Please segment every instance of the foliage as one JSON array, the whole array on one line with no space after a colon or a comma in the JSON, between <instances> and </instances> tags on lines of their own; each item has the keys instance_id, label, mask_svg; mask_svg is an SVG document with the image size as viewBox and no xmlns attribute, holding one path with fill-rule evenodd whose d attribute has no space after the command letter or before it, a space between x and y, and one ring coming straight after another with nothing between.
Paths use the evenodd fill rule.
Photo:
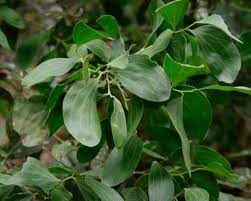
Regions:
<instances>
[{"instance_id":1,"label":"foliage","mask_svg":"<svg viewBox=\"0 0 251 201\"><path fill-rule=\"evenodd\" d=\"M128 40L127 31L112 15L102 15L95 22L89 23L83 20L69 22L76 25L70 27L60 22L54 27L28 35L17 47L15 57L16 69L10 70L12 78L5 77L0 80L0 87L5 92L1 96L0 102L8 111L0 110L4 117L4 126L0 138L0 156L4 168L0 174L0 196L2 200L45 200L126 201L170 201L174 200L199 201L236 200L235 196L226 194L224 186L234 187L241 178L225 157L208 146L202 145L204 139L208 140L214 118L213 113L216 108L213 99L232 91L240 93L246 101L251 93L251 87L233 84L241 73L241 65L247 68L249 61L248 34L244 34L239 38L232 34L221 16L217 14L207 16L194 22L190 18L189 13L192 9L193 1L177 0L165 3L160 0L152 0L149 5L148 16L152 24L147 37L133 41ZM8 3L0 4L0 16L7 25L20 29L25 29L25 21ZM0 44L8 53L15 49L13 42L9 42L4 32L0 28ZM18 165L8 169L8 161L17 157L25 159ZM53 161L48 167L42 163L42 154L48 154ZM44 48L47 43L52 49ZM214 97L213 93L221 94Z\"/></svg>"}]
</instances>

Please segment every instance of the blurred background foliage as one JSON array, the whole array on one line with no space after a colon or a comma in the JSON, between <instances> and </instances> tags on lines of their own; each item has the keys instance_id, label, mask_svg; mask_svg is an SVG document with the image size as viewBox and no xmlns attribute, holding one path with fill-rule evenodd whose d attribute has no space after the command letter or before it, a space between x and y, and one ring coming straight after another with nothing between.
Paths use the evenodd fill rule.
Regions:
<instances>
[{"instance_id":1,"label":"blurred background foliage","mask_svg":"<svg viewBox=\"0 0 251 201\"><path fill-rule=\"evenodd\" d=\"M51 90L54 86L46 84L40 84L30 89L26 89L21 86L21 80L25 72L30 70L40 62L49 58L58 57L64 57L72 44L72 31L75 23L80 20L84 20L88 24L95 25L95 21L101 14L109 14L115 16L121 27L121 32L127 44L137 44L132 50L136 50L143 46L151 31L151 17L148 13L149 0L56 0L0 0L0 28L7 37L10 47L0 48L0 158L2 171L7 171L14 167L21 165L27 155L32 155L40 159L47 164L52 164L56 160L61 160L78 168L83 168L77 162L76 155L77 147L75 142L70 139L62 125L62 115L60 102L55 108L52 116L43 109ZM239 93L221 92L207 92L213 107L213 121L204 143L214 148L228 158L238 174L243 175L242 180L234 187L251 196L251 175L250 171L251 165L251 102L250 97ZM190 0L190 8L184 23L188 25L194 21L211 14L220 14L224 19L230 30L245 43L238 45L242 60L242 69L234 84L244 86L251 87L251 0ZM213 77L201 80L195 80L191 81L195 87L197 83L214 83ZM99 161L106 155L105 151L98 155L99 159L91 163L90 167L98 167ZM147 147L154 147L154 141L150 141ZM45 137L49 132L51 137ZM227 188L231 184L225 184ZM46 118L47 124L43 123ZM50 154L45 150L50 150ZM29 98L28 102L25 98Z\"/></svg>"}]
</instances>

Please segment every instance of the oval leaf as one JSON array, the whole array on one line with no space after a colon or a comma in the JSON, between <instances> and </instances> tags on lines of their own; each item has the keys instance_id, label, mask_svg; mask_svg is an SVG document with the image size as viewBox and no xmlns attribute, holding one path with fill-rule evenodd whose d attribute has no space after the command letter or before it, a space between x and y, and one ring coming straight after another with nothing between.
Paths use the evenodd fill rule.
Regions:
<instances>
[{"instance_id":1,"label":"oval leaf","mask_svg":"<svg viewBox=\"0 0 251 201\"><path fill-rule=\"evenodd\" d=\"M149 178L149 184L148 188L149 194L149 201L172 201L174 198L175 191L174 186L174 184L171 177L164 167L162 167L159 163L155 162L154 161L151 167Z\"/></svg>"},{"instance_id":2,"label":"oval leaf","mask_svg":"<svg viewBox=\"0 0 251 201\"><path fill-rule=\"evenodd\" d=\"M87 82L81 81L74 83L67 93L64 99L63 104L63 114L65 125L70 134L78 141L84 145L91 147L96 146L100 142L101 136L101 128L97 111L96 104L96 92L98 85L98 79L91 79Z\"/></svg>"},{"instance_id":3,"label":"oval leaf","mask_svg":"<svg viewBox=\"0 0 251 201\"><path fill-rule=\"evenodd\" d=\"M126 119L123 107L119 100L115 97L113 99L113 111L111 115L110 124L111 122L111 127L114 143L117 148L119 148L123 146L127 139L127 130Z\"/></svg>"},{"instance_id":4,"label":"oval leaf","mask_svg":"<svg viewBox=\"0 0 251 201\"><path fill-rule=\"evenodd\" d=\"M102 182L110 186L114 186L119 184L121 183L130 177L133 173L137 166L141 156L143 145L141 141L137 136L133 135L127 142L122 149L120 149L114 148L108 157L106 161L102 177Z\"/></svg>"},{"instance_id":5,"label":"oval leaf","mask_svg":"<svg viewBox=\"0 0 251 201\"><path fill-rule=\"evenodd\" d=\"M209 201L209 195L207 191L201 188L193 187L195 188L185 188L185 200L188 201Z\"/></svg>"},{"instance_id":6,"label":"oval leaf","mask_svg":"<svg viewBox=\"0 0 251 201\"><path fill-rule=\"evenodd\" d=\"M78 59L74 58L55 58L46 61L40 64L27 75L26 75L22 81L22 84L27 86L31 86L38 83L45 81L46 79L54 76L58 76L63 75L72 69L74 65L78 62Z\"/></svg>"}]
</instances>

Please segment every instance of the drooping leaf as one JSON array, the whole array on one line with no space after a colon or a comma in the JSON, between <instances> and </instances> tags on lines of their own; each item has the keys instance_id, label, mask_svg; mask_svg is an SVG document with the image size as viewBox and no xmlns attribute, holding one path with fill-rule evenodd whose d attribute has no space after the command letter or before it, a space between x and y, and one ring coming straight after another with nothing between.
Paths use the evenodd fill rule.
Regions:
<instances>
[{"instance_id":1,"label":"drooping leaf","mask_svg":"<svg viewBox=\"0 0 251 201\"><path fill-rule=\"evenodd\" d=\"M241 56L242 66L242 67L249 66L251 62L251 50L250 46L251 36L251 31L247 31L245 32L240 35L240 40L244 43L238 43L237 46L239 50Z\"/></svg>"},{"instance_id":2,"label":"drooping leaf","mask_svg":"<svg viewBox=\"0 0 251 201\"><path fill-rule=\"evenodd\" d=\"M27 86L31 86L44 81L48 78L55 76L58 76L63 75L72 69L74 66L78 61L76 58L54 58L41 63L27 75L26 75L22 81L22 84Z\"/></svg>"},{"instance_id":3,"label":"drooping leaf","mask_svg":"<svg viewBox=\"0 0 251 201\"><path fill-rule=\"evenodd\" d=\"M149 3L148 11L153 29L151 35L153 35L155 33L162 23L164 19L160 14L160 13L154 11L165 4L163 2L162 0L151 0L150 5Z\"/></svg>"},{"instance_id":4,"label":"drooping leaf","mask_svg":"<svg viewBox=\"0 0 251 201\"><path fill-rule=\"evenodd\" d=\"M102 182L110 186L115 186L121 183L130 177L133 173L137 166L141 156L143 146L141 140L136 136L134 135L130 137L130 138L126 143L123 148L120 149L114 148L108 157L105 164L103 173L102 178Z\"/></svg>"},{"instance_id":5,"label":"drooping leaf","mask_svg":"<svg viewBox=\"0 0 251 201\"><path fill-rule=\"evenodd\" d=\"M28 68L37 54L38 54L43 46L48 40L50 35L50 31L42 31L30 35L28 36L23 39L18 47L16 55L16 62L19 67L23 69Z\"/></svg>"},{"instance_id":6,"label":"drooping leaf","mask_svg":"<svg viewBox=\"0 0 251 201\"><path fill-rule=\"evenodd\" d=\"M220 29L224 31L228 36L235 40L239 42L241 42L240 40L233 35L232 34L229 30L223 19L220 15L214 14L212 15L211 15L202 19L202 20L195 22L195 24L209 24L215 26Z\"/></svg>"},{"instance_id":7,"label":"drooping leaf","mask_svg":"<svg viewBox=\"0 0 251 201\"><path fill-rule=\"evenodd\" d=\"M45 138L49 133L49 131L47 127L44 123L46 116L46 114L43 109L43 104L39 103L35 103L28 101L22 101L17 100L14 105L13 110L13 127L16 132L21 136L22 142L24 146L30 147L42 144Z\"/></svg>"},{"instance_id":8,"label":"drooping leaf","mask_svg":"<svg viewBox=\"0 0 251 201\"><path fill-rule=\"evenodd\" d=\"M98 79L90 79L88 82L84 83L84 81L79 81L73 84L67 93L64 99L63 104L63 114L65 125L70 134L78 141L84 145L91 147L96 146L100 142L101 138L101 128L97 111L96 104L96 92L98 85Z\"/></svg>"},{"instance_id":9,"label":"drooping leaf","mask_svg":"<svg viewBox=\"0 0 251 201\"><path fill-rule=\"evenodd\" d=\"M74 42L78 45L81 45L88 42L97 39L101 39L106 38L108 37L104 34L100 32L93 29L87 25L85 23L80 21L74 26L73 35Z\"/></svg>"},{"instance_id":10,"label":"drooping leaf","mask_svg":"<svg viewBox=\"0 0 251 201\"><path fill-rule=\"evenodd\" d=\"M164 167L162 167L159 163L155 162L153 162L153 163L150 170L149 181L148 187L149 197L149 201L172 201L174 198L175 191L174 186L174 184L171 177Z\"/></svg>"},{"instance_id":11,"label":"drooping leaf","mask_svg":"<svg viewBox=\"0 0 251 201\"><path fill-rule=\"evenodd\" d=\"M0 45L4 48L8 50L10 49L10 48L7 37L6 36L2 31L0 28Z\"/></svg>"},{"instance_id":12,"label":"drooping leaf","mask_svg":"<svg viewBox=\"0 0 251 201\"><path fill-rule=\"evenodd\" d=\"M127 122L128 135L132 135L136 130L141 119L142 118L144 109L144 105L140 99L136 97L132 98L128 105L128 109Z\"/></svg>"},{"instance_id":13,"label":"drooping leaf","mask_svg":"<svg viewBox=\"0 0 251 201\"><path fill-rule=\"evenodd\" d=\"M122 193L125 200L126 201L148 201L148 198L145 192L140 188L136 187L132 187L132 188L123 189Z\"/></svg>"},{"instance_id":14,"label":"drooping leaf","mask_svg":"<svg viewBox=\"0 0 251 201\"><path fill-rule=\"evenodd\" d=\"M202 140L206 135L212 120L212 111L210 103L205 94L198 90L194 90L196 91L185 93L187 92L184 93L183 100L183 115L184 127L187 134L190 139L197 140ZM188 86L186 86L182 88L190 89L194 89L195 88Z\"/></svg>"},{"instance_id":15,"label":"drooping leaf","mask_svg":"<svg viewBox=\"0 0 251 201\"><path fill-rule=\"evenodd\" d=\"M220 81L228 83L232 83L236 78L239 72L241 66L241 62L240 55L236 47L230 39L226 35L223 31L211 25L205 25L190 31L194 34L194 35L198 41L202 52L206 60L211 71L216 77Z\"/></svg>"},{"instance_id":16,"label":"drooping leaf","mask_svg":"<svg viewBox=\"0 0 251 201\"><path fill-rule=\"evenodd\" d=\"M182 33L173 34L171 40L169 47L170 45L170 54L173 59L178 62L183 63L185 62L187 56L187 52L188 44L187 39L185 34L181 32Z\"/></svg>"},{"instance_id":17,"label":"drooping leaf","mask_svg":"<svg viewBox=\"0 0 251 201\"><path fill-rule=\"evenodd\" d=\"M85 179L79 179L75 180L78 185L78 186L83 182L90 187L93 192L98 196L101 201L124 201L124 200L118 192L102 183L95 180L91 178L86 177Z\"/></svg>"},{"instance_id":18,"label":"drooping leaf","mask_svg":"<svg viewBox=\"0 0 251 201\"><path fill-rule=\"evenodd\" d=\"M106 65L108 65L114 68L125 69L127 66L129 62L129 55L127 52L114 59L110 62Z\"/></svg>"},{"instance_id":19,"label":"drooping leaf","mask_svg":"<svg viewBox=\"0 0 251 201\"><path fill-rule=\"evenodd\" d=\"M82 145L78 148L77 154L77 158L79 162L84 163L86 163L90 161L96 157L100 150L102 146L102 145L101 141L99 144L93 147L89 147Z\"/></svg>"},{"instance_id":20,"label":"drooping leaf","mask_svg":"<svg viewBox=\"0 0 251 201\"><path fill-rule=\"evenodd\" d=\"M147 55L151 58L158 53L159 53L165 50L169 44L170 40L171 40L172 34L173 32L169 29L165 30L167 31L162 32L153 44L145 48L144 48L137 53Z\"/></svg>"},{"instance_id":21,"label":"drooping leaf","mask_svg":"<svg viewBox=\"0 0 251 201\"><path fill-rule=\"evenodd\" d=\"M185 200L188 201L209 201L209 195L207 191L201 188L195 187L191 188L185 188Z\"/></svg>"},{"instance_id":22,"label":"drooping leaf","mask_svg":"<svg viewBox=\"0 0 251 201\"><path fill-rule=\"evenodd\" d=\"M129 63L126 69L118 70L117 76L120 81L129 91L138 96L144 99L151 101L157 102L161 102L169 99L171 88L170 83L162 68L158 66L143 56L138 55L133 57L133 61ZM141 57L136 59L135 57ZM144 78L148 78L147 80Z\"/></svg>"},{"instance_id":23,"label":"drooping leaf","mask_svg":"<svg viewBox=\"0 0 251 201\"><path fill-rule=\"evenodd\" d=\"M176 0L166 4L158 9L157 8L157 12L158 12L163 16L165 21L169 23L172 27L174 30L176 27L181 21L184 17L187 11L189 2L187 1L189 0Z\"/></svg>"},{"instance_id":24,"label":"drooping leaf","mask_svg":"<svg viewBox=\"0 0 251 201\"><path fill-rule=\"evenodd\" d=\"M190 149L190 143L188 139L187 135L184 128L183 119L183 97L180 97L173 100L167 104L166 108L172 122L180 137L182 144L182 149L185 165L189 173L190 173L191 168Z\"/></svg>"},{"instance_id":25,"label":"drooping leaf","mask_svg":"<svg viewBox=\"0 0 251 201\"><path fill-rule=\"evenodd\" d=\"M204 87L199 90L212 90L227 91L233 91L242 93L246 94L251 95L251 88L243 86L230 86L214 85L211 85Z\"/></svg>"},{"instance_id":26,"label":"drooping leaf","mask_svg":"<svg viewBox=\"0 0 251 201\"><path fill-rule=\"evenodd\" d=\"M15 27L21 29L25 28L25 25L23 20L21 16L14 10L6 6L1 5L0 8L0 17L3 18L6 22L6 23L10 24L10 25Z\"/></svg>"},{"instance_id":27,"label":"drooping leaf","mask_svg":"<svg viewBox=\"0 0 251 201\"><path fill-rule=\"evenodd\" d=\"M223 156L211 149L205 146L198 145L194 147L193 154L193 159L196 164L201 165L205 167L205 170L207 170L219 176L228 178L229 179L235 179L236 177L236 175L234 174L230 164Z\"/></svg>"},{"instance_id":28,"label":"drooping leaf","mask_svg":"<svg viewBox=\"0 0 251 201\"><path fill-rule=\"evenodd\" d=\"M123 146L127 139L128 135L127 130L126 119L123 107L119 100L115 97L113 97L113 112L112 112L110 121L111 127L114 143L117 148L121 148Z\"/></svg>"},{"instance_id":29,"label":"drooping leaf","mask_svg":"<svg viewBox=\"0 0 251 201\"><path fill-rule=\"evenodd\" d=\"M194 66L192 65L179 63L175 61L167 54L164 61L163 67L169 78L172 83L173 88L174 87L183 82L187 80L189 77L194 75L201 70L204 66L202 65L198 66Z\"/></svg>"},{"instance_id":30,"label":"drooping leaf","mask_svg":"<svg viewBox=\"0 0 251 201\"><path fill-rule=\"evenodd\" d=\"M113 38L118 38L120 37L120 33L119 26L116 20L113 16L109 15L103 15L99 18L98 18L96 22L102 27L107 34Z\"/></svg>"},{"instance_id":31,"label":"drooping leaf","mask_svg":"<svg viewBox=\"0 0 251 201\"><path fill-rule=\"evenodd\" d=\"M86 44L87 48L96 55L102 60L106 62L109 62L111 57L111 48L103 41L99 39L96 39L91 41L87 43Z\"/></svg>"}]
</instances>

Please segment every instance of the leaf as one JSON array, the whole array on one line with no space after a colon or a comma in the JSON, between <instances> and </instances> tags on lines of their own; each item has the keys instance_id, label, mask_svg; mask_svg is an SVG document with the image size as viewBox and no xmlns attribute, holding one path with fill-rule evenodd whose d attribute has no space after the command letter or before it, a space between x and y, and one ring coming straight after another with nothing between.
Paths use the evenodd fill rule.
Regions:
<instances>
[{"instance_id":1,"label":"leaf","mask_svg":"<svg viewBox=\"0 0 251 201\"><path fill-rule=\"evenodd\" d=\"M211 105L205 94L198 90L191 92L184 92L183 101L183 115L184 127L189 139L198 140L202 140L206 135L211 124L212 120L212 110ZM193 89L195 88L188 86L183 87L189 89Z\"/></svg>"},{"instance_id":2,"label":"leaf","mask_svg":"<svg viewBox=\"0 0 251 201\"><path fill-rule=\"evenodd\" d=\"M159 53L165 50L169 44L169 43L171 39L172 35L173 32L169 29L167 29L167 30L161 33L154 43L154 44L147 47L139 51L138 54L142 54L147 55L151 58L152 57L158 53Z\"/></svg>"},{"instance_id":3,"label":"leaf","mask_svg":"<svg viewBox=\"0 0 251 201\"><path fill-rule=\"evenodd\" d=\"M251 95L251 88L243 86L223 86L219 85L215 84L217 85L211 85L204 87L200 88L200 90L212 90L227 91L233 91L242 93L246 94Z\"/></svg>"},{"instance_id":4,"label":"leaf","mask_svg":"<svg viewBox=\"0 0 251 201\"><path fill-rule=\"evenodd\" d=\"M86 177L85 179L81 180L80 179L76 180L76 184L77 183L83 182L90 187L95 194L99 197L101 201L124 201L120 194L113 189L91 178Z\"/></svg>"},{"instance_id":5,"label":"leaf","mask_svg":"<svg viewBox=\"0 0 251 201\"><path fill-rule=\"evenodd\" d=\"M183 97L179 97L181 98L177 98L171 101L167 104L166 109L174 126L178 133L180 137L182 145L182 149L185 165L190 175L191 168L190 149L190 143L186 134L183 123Z\"/></svg>"},{"instance_id":6,"label":"leaf","mask_svg":"<svg viewBox=\"0 0 251 201\"><path fill-rule=\"evenodd\" d=\"M232 83L236 78L239 72L241 66L241 62L240 55L237 48L233 43L226 35L223 31L213 26L209 25L205 25L190 31L194 34L194 35L198 41L202 52L206 60L211 71L216 77L220 81L228 83Z\"/></svg>"},{"instance_id":7,"label":"leaf","mask_svg":"<svg viewBox=\"0 0 251 201\"><path fill-rule=\"evenodd\" d=\"M96 106L96 92L98 85L98 79L91 79L85 83L81 81L74 83L67 93L64 99L63 104L63 114L65 125L70 134L78 141L82 144L86 146L91 147L96 146L100 142L102 133Z\"/></svg>"},{"instance_id":8,"label":"leaf","mask_svg":"<svg viewBox=\"0 0 251 201\"><path fill-rule=\"evenodd\" d=\"M74 26L73 35L74 42L78 45L81 45L88 42L96 39L100 39L107 38L107 36L100 32L93 29L87 25L83 22L80 21Z\"/></svg>"},{"instance_id":9,"label":"leaf","mask_svg":"<svg viewBox=\"0 0 251 201\"><path fill-rule=\"evenodd\" d=\"M95 39L97 40L93 40L87 43L86 44L87 48L96 55L102 60L106 62L109 62L111 57L111 49L106 43L99 39Z\"/></svg>"},{"instance_id":10,"label":"leaf","mask_svg":"<svg viewBox=\"0 0 251 201\"><path fill-rule=\"evenodd\" d=\"M41 50L43 46L48 40L50 35L50 31L43 31L39 32L29 35L23 39L18 47L16 54L16 62L19 67L23 69L24 69L30 66L32 62L35 57Z\"/></svg>"},{"instance_id":11,"label":"leaf","mask_svg":"<svg viewBox=\"0 0 251 201\"><path fill-rule=\"evenodd\" d=\"M163 1L161 0L151 0L151 1L148 8L148 12L150 16L150 19L152 24L153 30L150 36L154 34L160 26L162 23L164 19L160 14L161 13L155 12L157 8L158 8L164 5Z\"/></svg>"},{"instance_id":12,"label":"leaf","mask_svg":"<svg viewBox=\"0 0 251 201\"><path fill-rule=\"evenodd\" d=\"M119 100L115 97L113 97L113 112L112 112L110 121L111 127L114 143L117 148L121 148L124 144L126 141L128 136L127 131L126 119L123 107Z\"/></svg>"},{"instance_id":13,"label":"leaf","mask_svg":"<svg viewBox=\"0 0 251 201\"><path fill-rule=\"evenodd\" d=\"M192 188L185 188L185 200L188 201L209 201L209 195L207 191L201 188L194 187Z\"/></svg>"},{"instance_id":14,"label":"leaf","mask_svg":"<svg viewBox=\"0 0 251 201\"><path fill-rule=\"evenodd\" d=\"M13 110L13 117L12 122L14 130L21 136L22 142L24 146L31 147L38 145L43 143L45 136L49 134L49 130L48 129L44 123L45 117L46 119L46 114L43 110L43 104L39 103L35 103L28 101L23 101L17 100L14 105Z\"/></svg>"},{"instance_id":15,"label":"leaf","mask_svg":"<svg viewBox=\"0 0 251 201\"><path fill-rule=\"evenodd\" d=\"M126 68L129 62L129 55L127 52L114 59L106 65L113 67L113 68L124 69Z\"/></svg>"},{"instance_id":16,"label":"leaf","mask_svg":"<svg viewBox=\"0 0 251 201\"><path fill-rule=\"evenodd\" d=\"M173 88L174 87L183 82L187 80L187 78L188 78L194 75L200 71L201 71L204 66L203 65L197 66L186 64L179 63L175 61L167 54L164 61L163 66L163 67L169 78L172 83Z\"/></svg>"},{"instance_id":17,"label":"leaf","mask_svg":"<svg viewBox=\"0 0 251 201\"><path fill-rule=\"evenodd\" d=\"M126 143L123 148L120 149L114 148L108 157L105 164L103 173L101 178L103 183L104 183L110 186L115 186L121 183L130 177L133 173L137 166L141 156L143 146L141 140L136 136L134 135L130 137L130 138Z\"/></svg>"},{"instance_id":18,"label":"leaf","mask_svg":"<svg viewBox=\"0 0 251 201\"><path fill-rule=\"evenodd\" d=\"M99 18L98 18L96 22L102 27L107 34L113 38L118 38L120 37L120 33L119 26L116 20L113 16L109 15L103 15Z\"/></svg>"},{"instance_id":19,"label":"leaf","mask_svg":"<svg viewBox=\"0 0 251 201\"><path fill-rule=\"evenodd\" d=\"M92 188L87 185L84 179L78 178L74 178L74 180L78 187L81 194L84 199L84 201L101 201L94 191L93 192Z\"/></svg>"},{"instance_id":20,"label":"leaf","mask_svg":"<svg viewBox=\"0 0 251 201\"><path fill-rule=\"evenodd\" d=\"M189 2L186 0L176 0L166 4L158 9L157 10L156 12L158 12L163 16L165 21L172 25L172 28L175 29L177 25L181 22L187 11Z\"/></svg>"},{"instance_id":21,"label":"leaf","mask_svg":"<svg viewBox=\"0 0 251 201\"><path fill-rule=\"evenodd\" d=\"M122 70L118 70L117 77L124 87L134 94L140 97L149 101L160 102L168 100L170 95L171 88L170 83L162 68L158 66L149 60L142 56L137 55L136 57L141 57L139 58L133 58L133 61L128 64L127 68ZM144 79L148 77L148 80Z\"/></svg>"},{"instance_id":22,"label":"leaf","mask_svg":"<svg viewBox=\"0 0 251 201\"><path fill-rule=\"evenodd\" d=\"M128 104L128 108L127 123L128 134L129 136L132 135L136 131L141 119L143 115L144 109L144 105L140 99L134 96Z\"/></svg>"},{"instance_id":23,"label":"leaf","mask_svg":"<svg viewBox=\"0 0 251 201\"><path fill-rule=\"evenodd\" d=\"M90 161L96 157L99 152L101 148L103 143L99 143L99 144L93 147L89 147L82 145L78 148L77 154L77 158L80 163L86 163Z\"/></svg>"},{"instance_id":24,"label":"leaf","mask_svg":"<svg viewBox=\"0 0 251 201\"><path fill-rule=\"evenodd\" d=\"M218 153L211 149L205 146L198 145L194 147L193 154L193 158L195 163L199 165L201 165L205 167L205 170L207 170L216 174L217 175L225 177L231 179L235 179L236 176L233 173L230 163L222 156Z\"/></svg>"},{"instance_id":25,"label":"leaf","mask_svg":"<svg viewBox=\"0 0 251 201\"><path fill-rule=\"evenodd\" d=\"M47 195L52 194L53 196L59 198L56 200L71 200L72 196L70 192L65 189L62 184L62 181L57 178L49 172L47 168L38 160L34 158L30 157L28 157L26 162L23 165L23 166L22 170L13 176L7 175L1 175L0 173L0 183L2 183L6 185L14 185L32 187L37 187L42 189Z\"/></svg>"},{"instance_id":26,"label":"leaf","mask_svg":"<svg viewBox=\"0 0 251 201\"><path fill-rule=\"evenodd\" d=\"M60 85L58 85L53 89L52 90L50 94L45 107L45 111L50 111L51 109L55 108L56 105L61 96L64 94L64 86Z\"/></svg>"},{"instance_id":27,"label":"leaf","mask_svg":"<svg viewBox=\"0 0 251 201\"><path fill-rule=\"evenodd\" d=\"M186 35L183 33L181 32L177 34L173 34L172 37L170 44L170 54L171 56L174 60L182 63L185 62L187 55L187 51L188 45Z\"/></svg>"},{"instance_id":28,"label":"leaf","mask_svg":"<svg viewBox=\"0 0 251 201\"><path fill-rule=\"evenodd\" d=\"M76 58L53 58L55 59L50 59L40 64L27 75L26 75L22 81L22 84L27 86L31 86L38 83L45 81L46 79L54 76L58 76L63 75L72 69L74 66L78 61Z\"/></svg>"},{"instance_id":29,"label":"leaf","mask_svg":"<svg viewBox=\"0 0 251 201\"><path fill-rule=\"evenodd\" d=\"M0 6L0 17L4 19L6 22L7 23L19 29L21 29L25 28L25 25L23 20L19 14L14 10L6 6Z\"/></svg>"},{"instance_id":30,"label":"leaf","mask_svg":"<svg viewBox=\"0 0 251 201\"><path fill-rule=\"evenodd\" d=\"M197 187L203 188L204 189L209 193L210 201L218 201L219 195L220 187L216 179L212 173L204 171L197 171L192 173L192 179L193 183L195 183Z\"/></svg>"},{"instance_id":31,"label":"leaf","mask_svg":"<svg viewBox=\"0 0 251 201\"><path fill-rule=\"evenodd\" d=\"M6 36L2 31L0 28L0 45L4 48L8 50L10 49L10 48L7 37Z\"/></svg>"},{"instance_id":32,"label":"leaf","mask_svg":"<svg viewBox=\"0 0 251 201\"><path fill-rule=\"evenodd\" d=\"M148 187L149 197L149 201L171 201L174 199L175 191L174 184L171 177L164 167L162 167L159 163L155 162L153 162L153 163L150 170L149 181Z\"/></svg>"},{"instance_id":33,"label":"leaf","mask_svg":"<svg viewBox=\"0 0 251 201\"><path fill-rule=\"evenodd\" d=\"M207 24L215 26L225 32L228 36L237 41L241 43L242 43L239 39L232 35L228 28L223 19L220 15L214 14L212 15L211 15L202 19L202 20L195 22L195 24Z\"/></svg>"},{"instance_id":34,"label":"leaf","mask_svg":"<svg viewBox=\"0 0 251 201\"><path fill-rule=\"evenodd\" d=\"M148 201L148 198L145 192L140 188L136 187L131 187L133 188L123 189L122 193L125 199L125 201ZM125 191L126 189L126 193Z\"/></svg>"}]
</instances>

